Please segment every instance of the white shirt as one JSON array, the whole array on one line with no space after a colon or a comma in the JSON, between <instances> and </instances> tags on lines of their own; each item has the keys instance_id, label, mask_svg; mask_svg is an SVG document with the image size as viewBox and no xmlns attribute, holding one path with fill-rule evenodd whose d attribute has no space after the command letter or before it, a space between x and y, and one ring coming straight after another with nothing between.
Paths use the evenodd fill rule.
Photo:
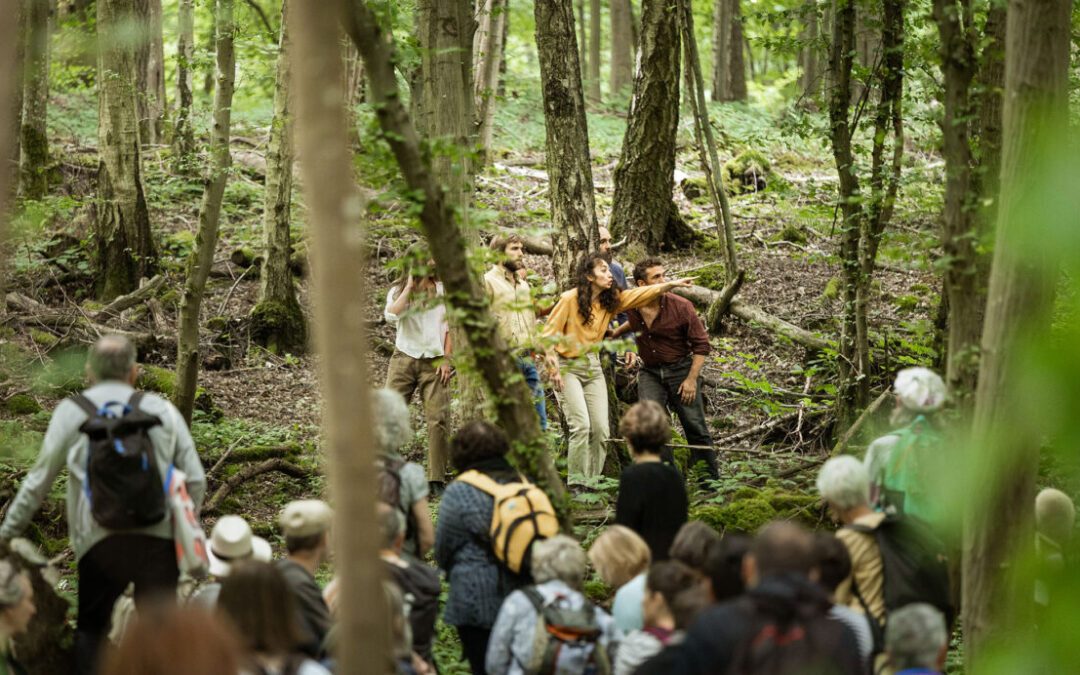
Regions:
<instances>
[{"instance_id":1,"label":"white shirt","mask_svg":"<svg viewBox=\"0 0 1080 675\"><path fill-rule=\"evenodd\" d=\"M410 305L398 316L389 311L397 296L396 286L388 291L384 312L384 316L388 323L398 326L395 345L398 350L413 358L430 358L444 356L444 339L449 329L447 323L445 306L441 300L428 305L415 293L410 296ZM436 283L436 296L444 296L443 283Z\"/></svg>"}]
</instances>

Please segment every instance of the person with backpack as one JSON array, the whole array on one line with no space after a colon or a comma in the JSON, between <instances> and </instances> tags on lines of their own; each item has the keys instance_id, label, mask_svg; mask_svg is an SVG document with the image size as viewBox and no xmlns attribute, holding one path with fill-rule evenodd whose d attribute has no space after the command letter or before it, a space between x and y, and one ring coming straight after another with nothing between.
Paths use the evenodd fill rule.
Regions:
<instances>
[{"instance_id":1,"label":"person with backpack","mask_svg":"<svg viewBox=\"0 0 1080 675\"><path fill-rule=\"evenodd\" d=\"M423 467L416 463L407 461L400 453L401 449L413 439L413 432L408 407L402 395L391 389L375 389L372 394L372 415L377 454L376 463L378 474L379 501L389 504L401 513L406 523L406 531L403 552L421 561L434 544L434 529L429 508L429 487Z\"/></svg>"},{"instance_id":2,"label":"person with backpack","mask_svg":"<svg viewBox=\"0 0 1080 675\"><path fill-rule=\"evenodd\" d=\"M673 610L678 593L696 590L704 590L705 581L699 573L682 563L672 560L655 563L648 572L643 607L643 628L632 632L619 641L614 666L614 675L633 675L638 667L669 644L681 639Z\"/></svg>"},{"instance_id":3,"label":"person with backpack","mask_svg":"<svg viewBox=\"0 0 1080 675\"><path fill-rule=\"evenodd\" d=\"M332 624L330 611L315 577L317 570L329 558L330 550L329 532L333 517L333 513L329 505L320 500L309 499L289 502L280 513L278 518L288 556L273 563L285 578L288 588L295 600L298 624L302 638L299 649L313 658L321 659L326 656L324 643Z\"/></svg>"},{"instance_id":4,"label":"person with backpack","mask_svg":"<svg viewBox=\"0 0 1080 675\"><path fill-rule=\"evenodd\" d=\"M438 614L441 585L438 573L432 567L404 556L402 552L405 530L405 523L399 511L384 503L379 503L376 514L379 523L382 540L379 554L389 578L394 581L403 595L408 624L411 630L412 650L434 670L433 646Z\"/></svg>"},{"instance_id":5,"label":"person with backpack","mask_svg":"<svg viewBox=\"0 0 1080 675\"><path fill-rule=\"evenodd\" d=\"M11 540L26 528L48 494L59 471L68 468L66 502L69 540L77 560L79 585L75 647L78 672L94 673L100 644L107 633L113 606L129 583L133 583L136 607L157 594L175 600L179 572L171 514L167 507L165 490L173 466L186 476L186 489L198 509L206 491L205 474L186 423L172 404L156 394L135 391L138 372L135 346L123 336L107 335L98 340L88 354L87 373L91 386L80 394L62 401L52 415L39 456L9 507L0 529L0 539Z\"/></svg>"},{"instance_id":6,"label":"person with backpack","mask_svg":"<svg viewBox=\"0 0 1080 675\"><path fill-rule=\"evenodd\" d=\"M534 584L511 592L501 606L492 630L486 658L486 674L493 675L608 675L612 672L607 650L614 638L614 624L610 616L592 604L583 594L587 563L585 552L577 541L565 535L557 535L534 544L532 562Z\"/></svg>"},{"instance_id":7,"label":"person with backpack","mask_svg":"<svg viewBox=\"0 0 1080 675\"><path fill-rule=\"evenodd\" d=\"M434 556L438 566L447 576L450 585L443 618L445 623L455 627L461 641L464 655L474 673L483 674L491 629L504 599L510 592L529 583L533 541L557 534L558 524L552 507L543 491L527 482L506 459L509 442L504 432L487 421L473 421L463 426L451 441L450 462L461 473L447 488L441 501L436 530Z\"/></svg>"}]
</instances>

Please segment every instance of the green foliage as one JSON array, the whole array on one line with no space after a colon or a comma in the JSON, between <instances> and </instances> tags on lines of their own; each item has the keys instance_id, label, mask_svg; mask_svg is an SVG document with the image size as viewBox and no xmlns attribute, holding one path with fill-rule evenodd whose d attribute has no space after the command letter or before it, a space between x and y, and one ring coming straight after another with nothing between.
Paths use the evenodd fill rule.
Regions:
<instances>
[{"instance_id":1,"label":"green foliage","mask_svg":"<svg viewBox=\"0 0 1080 675\"><path fill-rule=\"evenodd\" d=\"M754 192L764 189L769 182L772 175L772 167L767 157L760 151L747 148L723 165L722 176L725 189L737 193Z\"/></svg>"},{"instance_id":2,"label":"green foliage","mask_svg":"<svg viewBox=\"0 0 1080 675\"><path fill-rule=\"evenodd\" d=\"M171 370L151 365L143 365L140 370L139 378L136 386L141 389L156 392L169 399L174 398L176 391L176 373ZM202 387L196 387L194 408L212 417L222 415L221 411L214 406L212 398L208 391Z\"/></svg>"},{"instance_id":3,"label":"green foliage","mask_svg":"<svg viewBox=\"0 0 1080 675\"><path fill-rule=\"evenodd\" d=\"M754 533L762 526L774 520L793 520L809 527L820 526L820 500L815 496L772 487L761 489L743 486L725 497L723 503L705 503L694 506L690 514L691 519L704 521L719 532Z\"/></svg>"},{"instance_id":4,"label":"green foliage","mask_svg":"<svg viewBox=\"0 0 1080 675\"><path fill-rule=\"evenodd\" d=\"M23 416L36 414L42 410L41 406L34 397L28 394L15 394L3 402L3 409L14 415Z\"/></svg>"}]
</instances>

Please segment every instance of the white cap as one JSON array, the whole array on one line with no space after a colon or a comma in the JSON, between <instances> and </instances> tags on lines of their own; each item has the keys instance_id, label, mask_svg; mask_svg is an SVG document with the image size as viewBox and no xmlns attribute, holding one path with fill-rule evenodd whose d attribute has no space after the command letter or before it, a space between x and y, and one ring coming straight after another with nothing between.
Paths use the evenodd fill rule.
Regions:
<instances>
[{"instance_id":1,"label":"white cap","mask_svg":"<svg viewBox=\"0 0 1080 675\"><path fill-rule=\"evenodd\" d=\"M224 577L229 574L232 561L251 559L267 562L272 558L272 548L265 539L253 535L250 525L241 516L229 515L219 519L212 530L208 552L210 563L209 571L213 576Z\"/></svg>"},{"instance_id":2,"label":"white cap","mask_svg":"<svg viewBox=\"0 0 1080 675\"><path fill-rule=\"evenodd\" d=\"M914 367L901 370L897 375L894 386L895 393L903 407L908 410L917 413L932 412L938 410L944 403L946 399L946 389L944 381L936 372L924 367Z\"/></svg>"}]
</instances>

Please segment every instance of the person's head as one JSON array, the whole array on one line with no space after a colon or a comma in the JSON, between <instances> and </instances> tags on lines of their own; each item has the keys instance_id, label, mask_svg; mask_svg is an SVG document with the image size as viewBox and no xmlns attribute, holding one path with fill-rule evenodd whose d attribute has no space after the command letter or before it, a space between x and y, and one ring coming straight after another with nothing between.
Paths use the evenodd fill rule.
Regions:
<instances>
[{"instance_id":1,"label":"person's head","mask_svg":"<svg viewBox=\"0 0 1080 675\"><path fill-rule=\"evenodd\" d=\"M651 561L651 552L645 541L635 532L629 528L621 525L612 525L600 534L589 549L588 558L604 582L613 589L617 589L647 570Z\"/></svg>"},{"instance_id":2,"label":"person's head","mask_svg":"<svg viewBox=\"0 0 1080 675\"><path fill-rule=\"evenodd\" d=\"M585 553L580 544L574 539L565 535L556 536L538 541L532 545L531 556L531 570L534 581L539 584L558 579L577 591L582 589L587 569L587 561Z\"/></svg>"},{"instance_id":3,"label":"person's head","mask_svg":"<svg viewBox=\"0 0 1080 675\"><path fill-rule=\"evenodd\" d=\"M395 583L385 579L382 584L391 631L391 636L393 648L393 655L394 659L408 658L412 650L410 627L408 623L404 597L401 588Z\"/></svg>"},{"instance_id":4,"label":"person's head","mask_svg":"<svg viewBox=\"0 0 1080 675\"><path fill-rule=\"evenodd\" d=\"M223 578L230 573L231 565L238 561L251 559L269 561L272 556L272 548L266 540L253 534L251 527L244 518L236 515L227 515L221 517L215 524L211 532L208 550L210 565L209 570L212 575Z\"/></svg>"},{"instance_id":5,"label":"person's head","mask_svg":"<svg viewBox=\"0 0 1080 675\"><path fill-rule=\"evenodd\" d=\"M1052 488L1046 488L1039 492L1036 498L1035 506L1036 526L1038 532L1059 545L1064 545L1071 539L1075 522L1076 510L1072 500L1062 491Z\"/></svg>"},{"instance_id":6,"label":"person's head","mask_svg":"<svg viewBox=\"0 0 1080 675\"><path fill-rule=\"evenodd\" d=\"M450 450L450 462L457 471L463 471L480 462L487 460L505 456L509 449L509 442L505 433L498 427L484 420L474 420L461 427L452 439Z\"/></svg>"},{"instance_id":7,"label":"person's head","mask_svg":"<svg viewBox=\"0 0 1080 675\"><path fill-rule=\"evenodd\" d=\"M411 276L415 284L419 285L424 283L433 285L437 279L436 269L434 261L425 242L416 242L408 247L402 257L405 264L403 272L395 284L395 288L400 291Z\"/></svg>"},{"instance_id":8,"label":"person's head","mask_svg":"<svg viewBox=\"0 0 1080 675\"><path fill-rule=\"evenodd\" d=\"M285 546L290 556L307 556L321 563L329 554L329 535L334 513L327 503L321 500L309 499L293 501L286 505L279 515L279 522L285 541Z\"/></svg>"},{"instance_id":9,"label":"person's head","mask_svg":"<svg viewBox=\"0 0 1080 675\"><path fill-rule=\"evenodd\" d=\"M383 502L379 502L376 507L376 513L380 531L380 547L385 550L390 550L400 554L403 545L406 531L406 525L405 518L399 509Z\"/></svg>"},{"instance_id":10,"label":"person's head","mask_svg":"<svg viewBox=\"0 0 1080 675\"><path fill-rule=\"evenodd\" d=\"M750 538L739 534L729 533L708 548L703 570L708 580L713 602L719 602L739 596L744 592L746 585L743 575L743 561L750 548L751 542Z\"/></svg>"},{"instance_id":11,"label":"person's head","mask_svg":"<svg viewBox=\"0 0 1080 675\"><path fill-rule=\"evenodd\" d=\"M822 467L816 481L816 486L823 499L838 519L845 523L851 522L857 512L869 507L869 490L870 480L868 472L862 462L850 455L843 455L829 459Z\"/></svg>"},{"instance_id":12,"label":"person's head","mask_svg":"<svg viewBox=\"0 0 1080 675\"><path fill-rule=\"evenodd\" d=\"M948 635L944 616L933 606L923 603L915 603L901 608L889 614L885 632L885 646L890 664L895 671L920 668L940 671L944 665L948 643Z\"/></svg>"},{"instance_id":13,"label":"person's head","mask_svg":"<svg viewBox=\"0 0 1080 675\"><path fill-rule=\"evenodd\" d=\"M675 627L674 607L676 597L679 593L689 589L697 589L701 592L702 578L698 572L680 562L671 560L658 562L649 569L646 578L645 593L642 604L644 625L665 627L670 629Z\"/></svg>"},{"instance_id":14,"label":"person's head","mask_svg":"<svg viewBox=\"0 0 1080 675\"><path fill-rule=\"evenodd\" d=\"M893 389L896 399L896 407L892 415L892 423L897 424L905 423L920 415L929 416L941 409L947 398L946 386L941 376L926 367L914 367L901 370L897 374Z\"/></svg>"},{"instance_id":15,"label":"person's head","mask_svg":"<svg viewBox=\"0 0 1080 675\"><path fill-rule=\"evenodd\" d=\"M799 525L788 521L775 521L762 528L753 541L747 554L743 559L743 574L747 587L755 587L763 578L779 575L796 575L808 577L815 566L814 543L812 535Z\"/></svg>"},{"instance_id":16,"label":"person's head","mask_svg":"<svg viewBox=\"0 0 1080 675\"><path fill-rule=\"evenodd\" d=\"M217 604L218 612L231 621L248 651L265 654L284 654L292 652L303 639L297 620L297 606L292 592L283 574L270 563L250 560L236 563L228 576L223 580Z\"/></svg>"},{"instance_id":17,"label":"person's head","mask_svg":"<svg viewBox=\"0 0 1080 675\"><path fill-rule=\"evenodd\" d=\"M671 559L677 560L702 573L706 574L706 561L711 548L719 545L721 540L719 534L710 526L700 520L693 520L685 523L679 530L669 550L669 555Z\"/></svg>"},{"instance_id":18,"label":"person's head","mask_svg":"<svg viewBox=\"0 0 1080 675\"><path fill-rule=\"evenodd\" d=\"M234 675L242 670L242 645L231 623L198 608L161 604L149 608L141 607L137 618L128 628L121 642L106 654L101 671L103 675L186 675L193 673L212 675Z\"/></svg>"},{"instance_id":19,"label":"person's head","mask_svg":"<svg viewBox=\"0 0 1080 675\"><path fill-rule=\"evenodd\" d=\"M674 620L676 630L687 630L701 612L710 607L714 603L711 596L700 584L678 592L672 600L670 606Z\"/></svg>"},{"instance_id":20,"label":"person's head","mask_svg":"<svg viewBox=\"0 0 1080 675\"><path fill-rule=\"evenodd\" d=\"M501 263L509 272L515 272L523 267L524 247L524 238L516 233L496 234L491 240L489 246L496 254L497 258L501 259Z\"/></svg>"},{"instance_id":21,"label":"person's head","mask_svg":"<svg viewBox=\"0 0 1080 675\"><path fill-rule=\"evenodd\" d=\"M637 286L644 286L660 284L666 282L666 270L664 264L659 258L651 257L647 257L636 264L633 270L632 275Z\"/></svg>"},{"instance_id":22,"label":"person's head","mask_svg":"<svg viewBox=\"0 0 1080 675\"><path fill-rule=\"evenodd\" d=\"M641 400L630 407L624 415L619 424L619 431L627 443L632 454L636 455L647 454L659 454L665 445L671 440L670 429L670 421L667 411L657 401Z\"/></svg>"},{"instance_id":23,"label":"person's head","mask_svg":"<svg viewBox=\"0 0 1080 675\"><path fill-rule=\"evenodd\" d=\"M8 638L24 633L28 629L30 622L36 611L32 586L28 573L9 560L0 560L0 645Z\"/></svg>"},{"instance_id":24,"label":"person's head","mask_svg":"<svg viewBox=\"0 0 1080 675\"><path fill-rule=\"evenodd\" d=\"M598 229L598 234L599 236L597 249L599 253L606 261L610 262L612 258L612 236L607 227L601 226Z\"/></svg>"},{"instance_id":25,"label":"person's head","mask_svg":"<svg viewBox=\"0 0 1080 675\"><path fill-rule=\"evenodd\" d=\"M136 349L133 343L125 337L118 335L104 335L90 349L86 366L88 378L92 384L107 381L119 381L134 385L138 376L138 367L136 361Z\"/></svg>"},{"instance_id":26,"label":"person's head","mask_svg":"<svg viewBox=\"0 0 1080 675\"><path fill-rule=\"evenodd\" d=\"M408 405L400 393L386 388L373 390L371 398L372 416L376 446L378 451L384 453L396 453L412 439L413 433Z\"/></svg>"},{"instance_id":27,"label":"person's head","mask_svg":"<svg viewBox=\"0 0 1080 675\"><path fill-rule=\"evenodd\" d=\"M817 561L816 566L818 573L818 583L832 596L839 585L852 574L852 561L846 546L835 536L831 533L825 532L818 532L813 535Z\"/></svg>"},{"instance_id":28,"label":"person's head","mask_svg":"<svg viewBox=\"0 0 1080 675\"><path fill-rule=\"evenodd\" d=\"M592 322L592 300L595 293L600 306L610 312L614 312L618 306L619 289L615 284L608 263L600 253L592 253L582 257L577 266L575 274L575 284L577 289L578 311L583 322L586 326Z\"/></svg>"}]
</instances>

